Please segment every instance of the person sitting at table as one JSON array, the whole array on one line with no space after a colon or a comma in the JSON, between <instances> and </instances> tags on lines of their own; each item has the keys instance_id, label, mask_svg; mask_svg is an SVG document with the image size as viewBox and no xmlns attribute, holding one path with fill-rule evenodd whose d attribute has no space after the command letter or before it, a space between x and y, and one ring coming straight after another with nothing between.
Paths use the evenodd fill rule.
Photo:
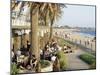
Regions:
<instances>
[{"instance_id":1,"label":"person sitting at table","mask_svg":"<svg viewBox=\"0 0 100 75\"><path fill-rule=\"evenodd\" d=\"M37 64L37 60L35 56L36 55L32 55L32 57L30 61L30 65L31 65L33 69L35 68Z\"/></svg>"},{"instance_id":2,"label":"person sitting at table","mask_svg":"<svg viewBox=\"0 0 100 75\"><path fill-rule=\"evenodd\" d=\"M69 49L71 49L71 47L69 46L66 47Z\"/></svg>"},{"instance_id":3,"label":"person sitting at table","mask_svg":"<svg viewBox=\"0 0 100 75\"><path fill-rule=\"evenodd\" d=\"M45 50L44 53L45 59L48 59L50 53L49 50Z\"/></svg>"},{"instance_id":4,"label":"person sitting at table","mask_svg":"<svg viewBox=\"0 0 100 75\"><path fill-rule=\"evenodd\" d=\"M31 42L27 41L27 51L29 51L30 47L30 43Z\"/></svg>"},{"instance_id":5,"label":"person sitting at table","mask_svg":"<svg viewBox=\"0 0 100 75\"><path fill-rule=\"evenodd\" d=\"M23 70L25 69L24 66L25 68L24 63L24 57L26 56L22 55L21 55L17 61L17 67Z\"/></svg>"},{"instance_id":6,"label":"person sitting at table","mask_svg":"<svg viewBox=\"0 0 100 75\"><path fill-rule=\"evenodd\" d=\"M12 49L11 53L12 59L12 63L17 63L17 56L14 50Z\"/></svg>"},{"instance_id":7,"label":"person sitting at table","mask_svg":"<svg viewBox=\"0 0 100 75\"><path fill-rule=\"evenodd\" d=\"M46 48L50 47L50 43L49 40L45 46Z\"/></svg>"},{"instance_id":8,"label":"person sitting at table","mask_svg":"<svg viewBox=\"0 0 100 75\"><path fill-rule=\"evenodd\" d=\"M53 38L51 41L51 43L50 47L54 47L54 46L56 42Z\"/></svg>"},{"instance_id":9,"label":"person sitting at table","mask_svg":"<svg viewBox=\"0 0 100 75\"><path fill-rule=\"evenodd\" d=\"M65 50L63 51L67 50L67 46L64 44L63 50Z\"/></svg>"},{"instance_id":10,"label":"person sitting at table","mask_svg":"<svg viewBox=\"0 0 100 75\"><path fill-rule=\"evenodd\" d=\"M23 69L27 69L27 66L30 65L29 58L28 54L26 55L21 55L18 60L17 63L19 67L19 68Z\"/></svg>"},{"instance_id":11,"label":"person sitting at table","mask_svg":"<svg viewBox=\"0 0 100 75\"><path fill-rule=\"evenodd\" d=\"M51 57L51 61L54 62L55 61L57 56L53 54Z\"/></svg>"}]
</instances>

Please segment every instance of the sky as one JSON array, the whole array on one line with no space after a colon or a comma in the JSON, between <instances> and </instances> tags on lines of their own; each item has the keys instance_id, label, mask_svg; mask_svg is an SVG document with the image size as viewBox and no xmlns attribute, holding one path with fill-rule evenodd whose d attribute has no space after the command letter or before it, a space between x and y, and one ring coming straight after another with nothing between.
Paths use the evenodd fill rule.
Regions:
<instances>
[{"instance_id":1,"label":"sky","mask_svg":"<svg viewBox=\"0 0 100 75\"><path fill-rule=\"evenodd\" d=\"M55 23L59 26L62 26L67 25L73 27L77 27L75 26L82 27L95 27L95 6L91 6L77 5L67 5L66 4L67 8L63 8L62 10L63 12L62 17Z\"/></svg>"}]
</instances>

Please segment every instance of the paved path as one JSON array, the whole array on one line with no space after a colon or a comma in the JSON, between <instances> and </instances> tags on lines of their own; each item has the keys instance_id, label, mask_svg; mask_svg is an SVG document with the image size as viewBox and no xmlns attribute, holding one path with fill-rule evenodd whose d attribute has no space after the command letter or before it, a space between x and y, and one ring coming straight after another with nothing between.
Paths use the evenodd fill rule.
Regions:
<instances>
[{"instance_id":1,"label":"paved path","mask_svg":"<svg viewBox=\"0 0 100 75\"><path fill-rule=\"evenodd\" d=\"M89 65L84 62L80 59L78 57L79 55L85 53L83 50L77 50L72 53L70 53L66 54L67 59L68 63L68 70L74 70L85 69L89 69Z\"/></svg>"}]
</instances>

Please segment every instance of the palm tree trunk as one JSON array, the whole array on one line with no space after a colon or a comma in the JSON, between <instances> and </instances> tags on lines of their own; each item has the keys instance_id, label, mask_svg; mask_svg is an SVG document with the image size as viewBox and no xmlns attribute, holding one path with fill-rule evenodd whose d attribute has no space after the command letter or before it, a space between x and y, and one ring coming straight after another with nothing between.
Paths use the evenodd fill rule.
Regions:
<instances>
[{"instance_id":1,"label":"palm tree trunk","mask_svg":"<svg viewBox=\"0 0 100 75\"><path fill-rule=\"evenodd\" d=\"M34 54L35 55L37 60L39 61L40 57L39 47L39 43L38 40L39 42L38 35L38 11L39 13L38 9L35 9L35 11L32 11L32 54Z\"/></svg>"},{"instance_id":2,"label":"palm tree trunk","mask_svg":"<svg viewBox=\"0 0 100 75\"><path fill-rule=\"evenodd\" d=\"M52 39L52 31L53 33L52 24L50 27L50 39Z\"/></svg>"},{"instance_id":3,"label":"palm tree trunk","mask_svg":"<svg viewBox=\"0 0 100 75\"><path fill-rule=\"evenodd\" d=\"M27 41L26 38L26 34L25 32L22 36L22 47L26 47L25 48L27 47L26 44L27 46L26 41Z\"/></svg>"},{"instance_id":4,"label":"palm tree trunk","mask_svg":"<svg viewBox=\"0 0 100 75\"><path fill-rule=\"evenodd\" d=\"M14 37L14 49L15 53L19 48L20 50L20 38L17 33Z\"/></svg>"},{"instance_id":5,"label":"palm tree trunk","mask_svg":"<svg viewBox=\"0 0 100 75\"><path fill-rule=\"evenodd\" d=\"M47 23L45 23L48 28L49 26L49 10L46 14L46 17L45 22ZM50 37L50 35L47 35L47 31L46 34L46 39L47 37L46 41L46 42L50 39L48 37Z\"/></svg>"},{"instance_id":6,"label":"palm tree trunk","mask_svg":"<svg viewBox=\"0 0 100 75\"><path fill-rule=\"evenodd\" d=\"M41 71L40 68L40 64L39 66L40 62L39 64L40 58L40 54L39 47L39 43L38 30L39 26L38 28L38 19L39 9L37 9L39 8L35 9L35 13L33 10L32 13L32 30L31 28L32 32L32 54L34 54L35 55L37 60L37 64L36 69L35 67L36 72L40 72Z\"/></svg>"},{"instance_id":7,"label":"palm tree trunk","mask_svg":"<svg viewBox=\"0 0 100 75\"><path fill-rule=\"evenodd\" d=\"M51 20L50 31L50 35L49 39L52 39L53 37L53 25L54 19Z\"/></svg>"},{"instance_id":8,"label":"palm tree trunk","mask_svg":"<svg viewBox=\"0 0 100 75\"><path fill-rule=\"evenodd\" d=\"M26 34L23 34L23 45L26 49L27 45L26 47L27 44L26 43L27 40L26 39Z\"/></svg>"}]
</instances>

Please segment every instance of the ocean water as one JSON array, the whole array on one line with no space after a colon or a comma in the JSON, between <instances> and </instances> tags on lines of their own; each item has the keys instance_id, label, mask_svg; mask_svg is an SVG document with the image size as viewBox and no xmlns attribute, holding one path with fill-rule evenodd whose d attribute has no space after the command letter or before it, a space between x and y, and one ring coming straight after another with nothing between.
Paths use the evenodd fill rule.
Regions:
<instances>
[{"instance_id":1,"label":"ocean water","mask_svg":"<svg viewBox=\"0 0 100 75\"><path fill-rule=\"evenodd\" d=\"M78 34L82 36L89 37L95 37L96 36L96 32L94 31L77 31L73 33Z\"/></svg>"}]
</instances>

